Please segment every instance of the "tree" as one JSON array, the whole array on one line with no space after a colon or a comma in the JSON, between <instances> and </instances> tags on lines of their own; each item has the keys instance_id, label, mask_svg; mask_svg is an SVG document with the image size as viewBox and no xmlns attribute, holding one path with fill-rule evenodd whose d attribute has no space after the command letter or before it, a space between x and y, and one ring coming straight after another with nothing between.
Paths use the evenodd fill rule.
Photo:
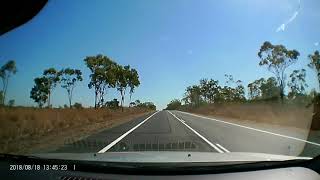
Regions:
<instances>
[{"instance_id":1,"label":"tree","mask_svg":"<svg viewBox=\"0 0 320 180\"><path fill-rule=\"evenodd\" d=\"M132 103L131 101L132 95L134 92L135 88L139 86L140 85L139 76L137 70L132 68L130 71L128 81L128 85L130 89L129 91L130 97L130 103ZM130 108L130 105L129 106Z\"/></svg>"},{"instance_id":2,"label":"tree","mask_svg":"<svg viewBox=\"0 0 320 180\"><path fill-rule=\"evenodd\" d=\"M217 81L213 79L207 80L209 79L201 79L200 82L200 90L201 94L206 102L211 103L216 102L218 98L219 91L220 85L219 87L218 81Z\"/></svg>"},{"instance_id":3,"label":"tree","mask_svg":"<svg viewBox=\"0 0 320 180\"><path fill-rule=\"evenodd\" d=\"M8 105L9 107L13 107L15 105L15 101L16 100L12 99L8 101Z\"/></svg>"},{"instance_id":4,"label":"tree","mask_svg":"<svg viewBox=\"0 0 320 180\"><path fill-rule=\"evenodd\" d=\"M221 99L227 102L237 101L238 102L245 101L245 89L243 85L241 80L235 80L232 75L225 74L226 80L226 84L230 86L224 86L224 87L220 89L220 99Z\"/></svg>"},{"instance_id":5,"label":"tree","mask_svg":"<svg viewBox=\"0 0 320 180\"><path fill-rule=\"evenodd\" d=\"M262 83L260 88L262 93L262 99L271 100L278 100L280 96L280 88L276 79L277 78L271 77Z\"/></svg>"},{"instance_id":6,"label":"tree","mask_svg":"<svg viewBox=\"0 0 320 180\"><path fill-rule=\"evenodd\" d=\"M253 82L248 84L248 90L249 98L252 100L256 100L262 97L262 92L261 88L262 84L266 81L265 80L264 78L259 78L261 79L256 80Z\"/></svg>"},{"instance_id":7,"label":"tree","mask_svg":"<svg viewBox=\"0 0 320 180\"><path fill-rule=\"evenodd\" d=\"M2 80L2 86L3 84L2 91L2 101L0 102L3 106L5 104L5 100L8 86L10 77L15 74L16 74L17 70L15 61L11 60L10 60L0 68L0 77Z\"/></svg>"},{"instance_id":8,"label":"tree","mask_svg":"<svg viewBox=\"0 0 320 180\"><path fill-rule=\"evenodd\" d=\"M118 65L117 67L116 74L116 85L117 89L120 93L121 99L121 104L122 110L123 112L124 99L126 91L127 88L129 84L130 72L130 67L129 65L125 66Z\"/></svg>"},{"instance_id":9,"label":"tree","mask_svg":"<svg viewBox=\"0 0 320 180\"><path fill-rule=\"evenodd\" d=\"M82 76L82 72L80 70L76 69L67 68L65 69L64 69L59 72L59 76L61 76L60 80L61 84L61 87L67 90L68 98L69 102L69 106L70 108L72 107L72 103L73 91L75 87L77 82L83 80Z\"/></svg>"},{"instance_id":10,"label":"tree","mask_svg":"<svg viewBox=\"0 0 320 180\"><path fill-rule=\"evenodd\" d=\"M4 92L0 91L0 108L3 104L2 105L3 100L3 93Z\"/></svg>"},{"instance_id":11,"label":"tree","mask_svg":"<svg viewBox=\"0 0 320 180\"><path fill-rule=\"evenodd\" d=\"M41 77L39 78L35 78L34 80L35 84L30 93L30 98L34 100L38 105L41 109L46 102L47 102L49 93L50 91L50 84L49 80L45 77Z\"/></svg>"},{"instance_id":12,"label":"tree","mask_svg":"<svg viewBox=\"0 0 320 180\"><path fill-rule=\"evenodd\" d=\"M202 101L201 94L201 89L198 85L194 85L192 86L188 86L185 93L183 100L185 103L186 104L190 104L191 106L198 107Z\"/></svg>"},{"instance_id":13,"label":"tree","mask_svg":"<svg viewBox=\"0 0 320 180\"><path fill-rule=\"evenodd\" d=\"M318 80L319 82L319 88L320 86L320 56L319 51L315 51L314 54L311 54L308 56L311 62L308 65L308 66L316 71Z\"/></svg>"},{"instance_id":14,"label":"tree","mask_svg":"<svg viewBox=\"0 0 320 180\"><path fill-rule=\"evenodd\" d=\"M289 98L294 99L298 96L300 96L304 94L305 92L305 87L309 87L308 86L305 80L306 74L306 70L304 69L300 69L302 70L294 70L290 76L290 82L289 80L288 85L291 90L288 95Z\"/></svg>"},{"instance_id":15,"label":"tree","mask_svg":"<svg viewBox=\"0 0 320 180\"><path fill-rule=\"evenodd\" d=\"M89 89L90 89L94 88L95 92L95 108L101 107L104 103L104 97L107 88L114 88L115 86L117 81L116 76L118 65L113 61L107 57L100 54L96 56L89 56L84 59L85 62L87 66L90 70L91 72L90 77L90 81L88 85Z\"/></svg>"},{"instance_id":16,"label":"tree","mask_svg":"<svg viewBox=\"0 0 320 180\"><path fill-rule=\"evenodd\" d=\"M258 53L258 55L260 59L259 65L262 66L266 66L268 70L269 71L275 75L277 81L280 88L280 97L283 102L284 97L284 93L286 82L286 76L285 72L288 67L293 64L298 60L299 52L296 50L287 50L285 46L281 45L273 45L269 42L268 41L264 42L260 49Z\"/></svg>"},{"instance_id":17,"label":"tree","mask_svg":"<svg viewBox=\"0 0 320 180\"><path fill-rule=\"evenodd\" d=\"M181 101L179 99L175 99L171 101L169 102L171 103L167 104L167 108L165 109L170 110L175 110L181 107Z\"/></svg>"},{"instance_id":18,"label":"tree","mask_svg":"<svg viewBox=\"0 0 320 180\"><path fill-rule=\"evenodd\" d=\"M44 69L43 75L48 81L48 86L49 90L48 95L48 106L50 109L51 105L51 95L53 90L56 86L60 79L59 76L59 72L54 68L50 68L45 70Z\"/></svg>"},{"instance_id":19,"label":"tree","mask_svg":"<svg viewBox=\"0 0 320 180\"><path fill-rule=\"evenodd\" d=\"M253 82L248 84L249 96L251 100L271 100L278 99L280 92L276 79L273 77L271 77L267 79L267 80L263 78L258 79Z\"/></svg>"},{"instance_id":20,"label":"tree","mask_svg":"<svg viewBox=\"0 0 320 180\"><path fill-rule=\"evenodd\" d=\"M151 110L156 110L156 105L155 107L154 103L150 102L146 102L142 103L141 102L138 106L137 104L137 107L150 109Z\"/></svg>"}]
</instances>

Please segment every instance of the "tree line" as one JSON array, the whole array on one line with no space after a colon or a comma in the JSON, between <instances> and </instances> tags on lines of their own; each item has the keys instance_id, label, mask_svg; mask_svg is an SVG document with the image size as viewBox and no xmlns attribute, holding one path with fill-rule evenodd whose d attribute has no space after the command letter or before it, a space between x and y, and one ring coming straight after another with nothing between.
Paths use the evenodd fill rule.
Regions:
<instances>
[{"instance_id":1,"label":"tree line","mask_svg":"<svg viewBox=\"0 0 320 180\"><path fill-rule=\"evenodd\" d=\"M249 83L245 88L241 80L234 79L232 75L225 75L226 81L225 85L220 85L218 80L204 78L199 81L199 84L188 86L185 91L183 98L181 100L177 99L172 100L171 102L167 104L167 109L178 109L183 104L190 107L197 107L204 104L208 104L228 102L276 101L284 102L285 101L293 101L293 100L306 103L316 96L320 96L314 90L307 94L305 89L309 86L306 82L306 69L301 69L293 70L289 75L287 71L289 67L297 62L300 54L297 50L289 50L283 45L274 45L267 41L262 44L258 53L259 63L259 67L264 67L274 75L268 78L261 78ZM309 62L308 67L316 71L319 83L320 83L320 60L319 52L318 50L308 56ZM285 94L286 87L288 87L289 92ZM246 88L248 93L245 92Z\"/></svg>"},{"instance_id":2,"label":"tree line","mask_svg":"<svg viewBox=\"0 0 320 180\"><path fill-rule=\"evenodd\" d=\"M116 98L110 101L105 101L107 90L110 88L114 88L118 91L121 98L120 103L122 110L125 102L125 96L129 93L130 107L134 106L147 108L156 109L155 105L151 102L141 103L139 100L135 102L131 102L132 95L137 87L139 87L140 83L138 71L129 65L123 66L117 63L106 56L99 54L95 56L89 56L84 59L85 65L89 68L91 73L89 76L90 80L87 87L94 90L95 97L94 98L94 105L95 109L104 107L115 108L119 107L119 102ZM84 79L80 69L66 68L59 70L53 68L49 68L44 70L41 76L34 79L34 85L30 92L30 97L40 108L46 106L47 107L51 107L51 94L58 85L62 88L66 90L69 107L81 107L83 106L79 103L72 104L75 87ZM0 92L0 101L2 105L5 105L5 99L8 86L9 78L17 72L16 64L15 61L11 60L1 67L0 74L3 84L3 88Z\"/></svg>"}]
</instances>

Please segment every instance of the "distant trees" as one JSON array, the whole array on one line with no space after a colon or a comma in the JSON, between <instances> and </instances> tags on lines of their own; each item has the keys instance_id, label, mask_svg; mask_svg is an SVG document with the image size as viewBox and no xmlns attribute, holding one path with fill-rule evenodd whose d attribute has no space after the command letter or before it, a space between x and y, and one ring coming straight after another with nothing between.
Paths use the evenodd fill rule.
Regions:
<instances>
[{"instance_id":1,"label":"distant trees","mask_svg":"<svg viewBox=\"0 0 320 180\"><path fill-rule=\"evenodd\" d=\"M115 109L119 108L119 101L116 99L112 99L114 100L108 101L107 100L106 105L108 108Z\"/></svg>"},{"instance_id":2,"label":"distant trees","mask_svg":"<svg viewBox=\"0 0 320 180\"><path fill-rule=\"evenodd\" d=\"M34 79L35 84L30 93L30 98L34 100L38 105L39 107L43 107L44 104L47 103L47 107L51 107L51 101L50 103L51 96L53 89L58 85L56 84L61 83L61 87L67 90L68 95L69 105L70 109L72 107L72 103L73 91L76 85L77 80L78 81L82 81L82 73L80 70L68 68L58 71L54 68L48 68L50 69L45 69L42 76Z\"/></svg>"},{"instance_id":3,"label":"distant trees","mask_svg":"<svg viewBox=\"0 0 320 180\"><path fill-rule=\"evenodd\" d=\"M167 108L165 109L170 110L175 110L180 108L181 106L181 101L179 99L175 99L171 101L169 102L171 103L167 104Z\"/></svg>"},{"instance_id":4,"label":"distant trees","mask_svg":"<svg viewBox=\"0 0 320 180\"><path fill-rule=\"evenodd\" d=\"M154 103L150 102L143 102L145 103L141 103L136 106L138 107L152 110L156 110L156 105L155 107Z\"/></svg>"},{"instance_id":5,"label":"distant trees","mask_svg":"<svg viewBox=\"0 0 320 180\"><path fill-rule=\"evenodd\" d=\"M90 81L88 84L89 89L94 89L95 95L95 108L106 107L113 108L117 108L119 105L118 99L114 99L111 101L106 102L105 97L108 88L116 88L120 92L122 112L123 110L124 101L127 88L130 88L129 95L130 93L130 101L135 89L140 85L139 76L137 70L132 68L128 65L126 66L122 66L113 61L106 56L99 54L95 56L89 56L84 59L85 64L89 68L91 72L90 76ZM72 101L74 89L79 81L83 81L82 73L79 69L66 68L59 71L53 68L49 68L44 71L42 76L34 79L35 84L30 93L30 97L41 107L47 102L50 108L50 98L52 91L56 86L58 84L60 84L62 88L66 89L68 95L69 107L75 107L75 105L79 105L79 103L72 106ZM148 103L143 105L153 106Z\"/></svg>"},{"instance_id":6,"label":"distant trees","mask_svg":"<svg viewBox=\"0 0 320 180\"><path fill-rule=\"evenodd\" d=\"M204 78L200 80L200 90L201 94L206 102L211 103L212 103L218 99L217 94L218 96L220 89L221 91L219 84L218 84L219 82L213 79L211 79L209 80Z\"/></svg>"},{"instance_id":7,"label":"distant trees","mask_svg":"<svg viewBox=\"0 0 320 180\"><path fill-rule=\"evenodd\" d=\"M89 69L91 70L90 81L88 85L89 89L94 88L95 90L95 108L101 107L106 105L104 102L104 96L106 92L107 88L115 88L119 91L121 98L120 103L123 111L124 104L125 98L127 88L130 88L129 95L130 93L130 103L131 101L131 97L134 92L135 88L140 85L139 76L137 70L131 68L129 65L125 66L120 65L116 63L107 57L102 55L98 55L96 56L92 56L86 57L84 61Z\"/></svg>"},{"instance_id":8,"label":"distant trees","mask_svg":"<svg viewBox=\"0 0 320 180\"><path fill-rule=\"evenodd\" d=\"M0 77L2 81L2 91L0 91L1 95L1 100L0 104L5 105L5 101L8 87L10 77L15 74L16 74L17 70L15 61L11 60L6 63L0 68Z\"/></svg>"},{"instance_id":9,"label":"distant trees","mask_svg":"<svg viewBox=\"0 0 320 180\"><path fill-rule=\"evenodd\" d=\"M294 70L290 76L290 82L289 80L288 85L291 91L288 93L288 97L292 99L294 99L298 96L302 96L305 92L305 88L308 87L308 86L305 79L306 75L306 70L304 69L300 69L302 70Z\"/></svg>"},{"instance_id":10,"label":"distant trees","mask_svg":"<svg viewBox=\"0 0 320 180\"><path fill-rule=\"evenodd\" d=\"M278 87L276 79L273 77L271 77L267 79L263 78L261 78L252 82L248 84L248 93L250 100L277 100L280 94L280 88Z\"/></svg>"},{"instance_id":11,"label":"distant trees","mask_svg":"<svg viewBox=\"0 0 320 180\"><path fill-rule=\"evenodd\" d=\"M73 92L77 82L83 80L82 76L82 72L80 70L76 69L66 68L67 69L63 69L60 71L59 72L61 87L65 89L66 89L68 95L69 105L70 109L72 106L72 102Z\"/></svg>"},{"instance_id":12,"label":"distant trees","mask_svg":"<svg viewBox=\"0 0 320 180\"><path fill-rule=\"evenodd\" d=\"M73 107L76 109L82 109L83 107L81 103L76 103L78 102L74 103ZM69 107L70 107L70 106L69 105Z\"/></svg>"},{"instance_id":13,"label":"distant trees","mask_svg":"<svg viewBox=\"0 0 320 180\"><path fill-rule=\"evenodd\" d=\"M267 41L265 42L264 42L260 49L258 53L258 55L260 59L259 65L262 66L266 66L268 70L274 74L279 86L280 90L280 97L283 102L284 96L284 92L286 84L286 76L285 72L288 67L296 62L300 53L296 50L290 50L286 49L286 47L282 45L274 45Z\"/></svg>"},{"instance_id":14,"label":"distant trees","mask_svg":"<svg viewBox=\"0 0 320 180\"><path fill-rule=\"evenodd\" d=\"M194 107L198 107L202 101L201 93L201 89L198 85L194 85L192 86L188 86L186 89L183 100L185 104L188 104Z\"/></svg>"},{"instance_id":15,"label":"distant trees","mask_svg":"<svg viewBox=\"0 0 320 180\"><path fill-rule=\"evenodd\" d=\"M8 105L9 107L13 107L15 105L15 101L16 100L12 99L8 101Z\"/></svg>"},{"instance_id":16,"label":"distant trees","mask_svg":"<svg viewBox=\"0 0 320 180\"><path fill-rule=\"evenodd\" d=\"M243 85L241 80L234 80L233 76L231 75L225 75L226 79L226 85L222 87L217 80L204 78L199 81L199 85L196 85L188 86L185 91L184 96L182 100L185 104L193 107L197 107L203 104L219 103L224 102L241 102L246 100L245 95L245 89ZM171 103L167 104L171 106Z\"/></svg>"}]
</instances>

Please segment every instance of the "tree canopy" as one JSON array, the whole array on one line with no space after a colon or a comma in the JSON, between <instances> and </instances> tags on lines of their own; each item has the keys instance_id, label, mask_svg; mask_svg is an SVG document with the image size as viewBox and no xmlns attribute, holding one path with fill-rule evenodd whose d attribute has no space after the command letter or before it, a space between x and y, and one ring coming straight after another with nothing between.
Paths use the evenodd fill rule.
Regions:
<instances>
[{"instance_id":1,"label":"tree canopy","mask_svg":"<svg viewBox=\"0 0 320 180\"><path fill-rule=\"evenodd\" d=\"M274 74L279 86L280 90L280 97L283 102L284 96L284 91L286 83L286 75L285 73L286 69L297 61L300 54L297 50L288 50L285 46L281 45L274 45L267 41L265 42L264 42L260 49L258 53L258 55L260 59L259 65L262 66L266 66L269 71Z\"/></svg>"}]
</instances>

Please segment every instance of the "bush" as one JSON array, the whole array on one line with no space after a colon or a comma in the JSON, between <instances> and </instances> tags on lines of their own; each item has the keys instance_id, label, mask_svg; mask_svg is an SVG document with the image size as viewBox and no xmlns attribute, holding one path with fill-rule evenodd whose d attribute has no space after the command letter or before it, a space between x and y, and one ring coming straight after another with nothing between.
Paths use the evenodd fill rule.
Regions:
<instances>
[{"instance_id":1,"label":"bush","mask_svg":"<svg viewBox=\"0 0 320 180\"><path fill-rule=\"evenodd\" d=\"M177 99L172 100L168 105L167 103L167 108L165 109L170 110L176 110L180 108L181 106L181 101Z\"/></svg>"},{"instance_id":2,"label":"bush","mask_svg":"<svg viewBox=\"0 0 320 180\"><path fill-rule=\"evenodd\" d=\"M116 99L112 99L114 100L108 101L107 100L106 105L108 108L115 109L119 108L119 101Z\"/></svg>"},{"instance_id":3,"label":"bush","mask_svg":"<svg viewBox=\"0 0 320 180\"><path fill-rule=\"evenodd\" d=\"M8 105L9 107L13 107L15 103L15 100L12 99L8 101Z\"/></svg>"},{"instance_id":4,"label":"bush","mask_svg":"<svg viewBox=\"0 0 320 180\"><path fill-rule=\"evenodd\" d=\"M141 103L137 105L137 107L150 109L151 110L156 110L156 105L155 107L154 103L150 102L143 102L145 103Z\"/></svg>"},{"instance_id":5,"label":"bush","mask_svg":"<svg viewBox=\"0 0 320 180\"><path fill-rule=\"evenodd\" d=\"M73 107L76 109L82 109L83 107L81 103L74 103Z\"/></svg>"}]
</instances>

